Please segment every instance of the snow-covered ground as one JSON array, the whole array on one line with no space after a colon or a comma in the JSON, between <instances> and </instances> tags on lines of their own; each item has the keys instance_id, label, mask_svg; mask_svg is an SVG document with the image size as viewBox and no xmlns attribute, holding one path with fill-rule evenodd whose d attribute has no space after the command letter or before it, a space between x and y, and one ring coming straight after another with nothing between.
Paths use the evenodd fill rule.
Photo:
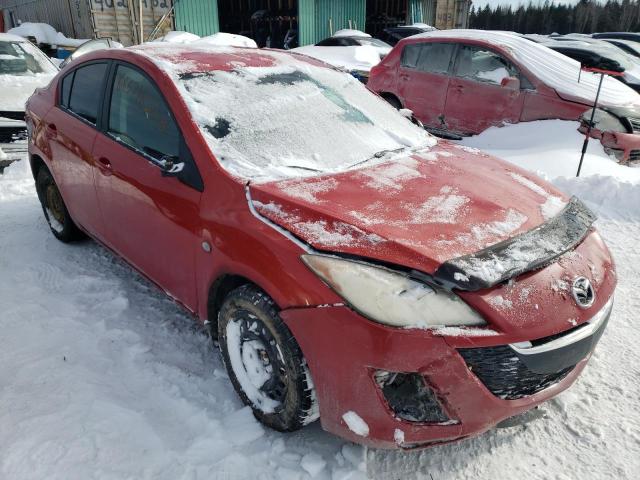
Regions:
<instances>
[{"instance_id":1,"label":"snow-covered ground","mask_svg":"<svg viewBox=\"0 0 640 480\"><path fill-rule=\"evenodd\" d=\"M365 450L323 432L317 423L291 435L264 430L236 397L218 355L195 321L117 258L91 241L65 246L54 239L44 222L26 160L11 165L0 180L0 479L230 479L464 479L636 479L640 468L640 331L636 320L640 305L640 251L634 246L640 232L640 170L617 166L605 156L598 142L593 142L584 166L585 178L572 178L582 141L573 124L555 121L512 126L463 141L469 146L482 147L530 169L544 172L559 187L582 197L601 216L597 224L617 260L619 285L612 319L587 369L572 388L539 408L535 420L526 425L491 431L473 440L414 453Z\"/></svg>"}]
</instances>

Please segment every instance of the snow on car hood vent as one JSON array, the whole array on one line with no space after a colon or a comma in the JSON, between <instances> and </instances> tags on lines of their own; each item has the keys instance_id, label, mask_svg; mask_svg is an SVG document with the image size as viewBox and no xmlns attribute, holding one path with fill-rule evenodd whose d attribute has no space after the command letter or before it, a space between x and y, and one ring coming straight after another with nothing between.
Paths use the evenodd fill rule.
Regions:
<instances>
[{"instance_id":1,"label":"snow on car hood vent","mask_svg":"<svg viewBox=\"0 0 640 480\"><path fill-rule=\"evenodd\" d=\"M588 233L596 217L578 198L572 197L570 201L558 215L538 227L475 253L459 257L445 262L436 270L434 277L437 281L448 287L471 291L489 288L523 273L540 268L551 263L561 255L577 246Z\"/></svg>"}]
</instances>

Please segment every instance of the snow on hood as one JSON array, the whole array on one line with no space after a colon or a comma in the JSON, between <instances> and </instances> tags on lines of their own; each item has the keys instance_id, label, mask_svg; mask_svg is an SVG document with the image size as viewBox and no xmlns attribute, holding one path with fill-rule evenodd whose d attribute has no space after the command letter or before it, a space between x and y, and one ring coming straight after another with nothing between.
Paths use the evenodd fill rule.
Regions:
<instances>
[{"instance_id":1,"label":"snow on hood","mask_svg":"<svg viewBox=\"0 0 640 480\"><path fill-rule=\"evenodd\" d=\"M380 62L380 50L376 47L367 45L359 46L336 47L332 46L315 46L311 45L297 48L290 50L293 52L304 54L322 61L339 68L343 68L347 70L369 71Z\"/></svg>"},{"instance_id":2,"label":"snow on hood","mask_svg":"<svg viewBox=\"0 0 640 480\"><path fill-rule=\"evenodd\" d=\"M52 45L77 47L89 40L87 39L76 39L68 38L63 34L55 30L51 25L44 23L37 23L25 22L17 27L12 28L6 33L26 38L35 36L37 43L46 43Z\"/></svg>"},{"instance_id":3,"label":"snow on hood","mask_svg":"<svg viewBox=\"0 0 640 480\"><path fill-rule=\"evenodd\" d=\"M319 250L356 255L401 265L432 273L445 261L472 253L534 228L559 212L566 204L567 198L550 186L518 168L474 150L441 141L433 150L370 167L334 175L250 185L251 198L256 211Z\"/></svg>"},{"instance_id":4,"label":"snow on hood","mask_svg":"<svg viewBox=\"0 0 640 480\"><path fill-rule=\"evenodd\" d=\"M411 38L430 38L469 39L485 41L508 50L514 58L528 69L544 83L555 90L561 97L579 98L586 103L594 103L600 76L589 72L580 72L581 67L580 63L560 53L518 35L504 32L473 30L444 30L423 33ZM640 105L640 97L635 91L616 79L606 76L604 80L599 102L611 106L628 106L632 104Z\"/></svg>"},{"instance_id":5,"label":"snow on hood","mask_svg":"<svg viewBox=\"0 0 640 480\"><path fill-rule=\"evenodd\" d=\"M35 89L47 86L51 80L56 75L53 73L41 73L29 75L0 75L0 111L24 111L26 102L30 96L34 93Z\"/></svg>"}]
</instances>

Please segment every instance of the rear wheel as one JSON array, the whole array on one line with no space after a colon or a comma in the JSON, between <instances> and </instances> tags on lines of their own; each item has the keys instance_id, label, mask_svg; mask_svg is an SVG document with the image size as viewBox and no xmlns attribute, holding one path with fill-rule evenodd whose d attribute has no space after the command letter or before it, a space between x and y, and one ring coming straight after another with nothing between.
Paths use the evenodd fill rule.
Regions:
<instances>
[{"instance_id":1,"label":"rear wheel","mask_svg":"<svg viewBox=\"0 0 640 480\"><path fill-rule=\"evenodd\" d=\"M230 292L222 304L218 319L218 339L227 371L235 389L246 405L251 406L257 419L269 427L279 431L295 431L318 418L318 412L314 388L309 371L300 349L292 334L279 316L275 304L264 292L251 285L244 285Z\"/></svg>"},{"instance_id":2,"label":"rear wheel","mask_svg":"<svg viewBox=\"0 0 640 480\"><path fill-rule=\"evenodd\" d=\"M46 167L42 166L38 171L36 177L36 190L46 219L54 236L63 242L70 242L85 237L75 224L71 218L57 186L51 174Z\"/></svg>"}]
</instances>

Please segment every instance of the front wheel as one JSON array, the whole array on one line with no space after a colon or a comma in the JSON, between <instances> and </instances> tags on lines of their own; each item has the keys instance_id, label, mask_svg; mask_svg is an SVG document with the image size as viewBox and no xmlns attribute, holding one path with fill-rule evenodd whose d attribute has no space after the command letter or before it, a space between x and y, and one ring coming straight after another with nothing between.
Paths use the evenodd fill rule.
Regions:
<instances>
[{"instance_id":1,"label":"front wheel","mask_svg":"<svg viewBox=\"0 0 640 480\"><path fill-rule=\"evenodd\" d=\"M46 167L42 166L38 171L36 177L36 188L37 194L43 209L44 215L54 236L62 242L69 242L80 239L84 236L73 221L65 205L59 190L51 174Z\"/></svg>"},{"instance_id":2,"label":"front wheel","mask_svg":"<svg viewBox=\"0 0 640 480\"><path fill-rule=\"evenodd\" d=\"M235 389L245 404L252 407L255 417L264 424L278 431L295 431L318 418L318 411L315 393L309 370L299 346L291 333L279 316L274 302L262 291L251 285L243 285L230 293L223 302L218 319L218 333L219 343L227 370Z\"/></svg>"}]
</instances>

